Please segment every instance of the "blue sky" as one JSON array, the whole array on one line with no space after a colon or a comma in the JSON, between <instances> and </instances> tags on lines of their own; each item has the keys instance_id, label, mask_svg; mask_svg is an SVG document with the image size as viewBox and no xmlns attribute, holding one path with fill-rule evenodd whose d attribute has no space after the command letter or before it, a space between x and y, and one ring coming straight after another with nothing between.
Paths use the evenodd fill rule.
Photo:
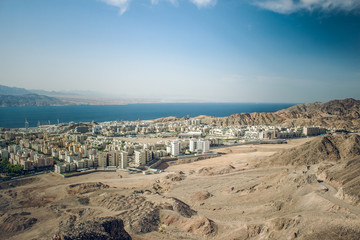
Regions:
<instances>
[{"instance_id":1,"label":"blue sky","mask_svg":"<svg viewBox=\"0 0 360 240\"><path fill-rule=\"evenodd\" d=\"M64 91L78 90L99 92L109 96L132 98L160 99L165 102L179 101L244 102L305 102L324 101L349 97L360 99L360 0L170 0L0 0L0 84L25 88Z\"/></svg>"}]
</instances>

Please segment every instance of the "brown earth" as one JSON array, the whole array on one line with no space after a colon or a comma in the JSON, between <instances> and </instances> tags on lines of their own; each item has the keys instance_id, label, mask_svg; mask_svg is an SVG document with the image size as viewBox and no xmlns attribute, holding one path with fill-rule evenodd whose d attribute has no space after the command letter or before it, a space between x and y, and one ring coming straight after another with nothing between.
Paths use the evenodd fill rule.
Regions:
<instances>
[{"instance_id":1,"label":"brown earth","mask_svg":"<svg viewBox=\"0 0 360 240\"><path fill-rule=\"evenodd\" d=\"M53 174L46 174L1 184L0 195L0 239L131 239L188 239L335 239L357 239L360 234L360 217L359 194L360 159L357 153L358 145L358 135L328 136L290 140L288 144L270 145L247 145L217 149L224 154L219 157L170 166L161 174L148 175L108 172L99 172L65 179ZM280 156L283 161L271 163L275 156ZM307 156L316 160L307 161L303 151L308 151ZM294 163L294 151L299 155Z\"/></svg>"}]
</instances>

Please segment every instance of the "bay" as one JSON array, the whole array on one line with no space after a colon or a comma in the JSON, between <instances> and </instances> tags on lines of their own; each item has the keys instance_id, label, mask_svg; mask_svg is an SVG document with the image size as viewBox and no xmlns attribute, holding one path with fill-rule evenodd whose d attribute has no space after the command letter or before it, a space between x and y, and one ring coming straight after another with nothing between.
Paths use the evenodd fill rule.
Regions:
<instances>
[{"instance_id":1,"label":"bay","mask_svg":"<svg viewBox=\"0 0 360 240\"><path fill-rule=\"evenodd\" d=\"M171 116L182 117L186 116L193 117L200 115L206 115L220 117L228 116L236 113L253 112L274 112L295 105L294 103L150 103L146 104L110 105L85 105L63 106L24 107L0 107L0 127L13 128L24 128L26 118L30 127L37 126L38 122L41 124L55 124L59 120L60 123L69 122L89 122L93 121L98 122L127 120L125 121L143 120L147 120Z\"/></svg>"}]
</instances>

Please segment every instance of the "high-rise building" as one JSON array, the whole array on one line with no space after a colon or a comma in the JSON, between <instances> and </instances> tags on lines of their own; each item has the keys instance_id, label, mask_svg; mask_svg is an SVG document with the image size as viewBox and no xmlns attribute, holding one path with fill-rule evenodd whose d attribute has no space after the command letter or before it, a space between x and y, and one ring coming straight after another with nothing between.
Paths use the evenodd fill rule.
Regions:
<instances>
[{"instance_id":1,"label":"high-rise building","mask_svg":"<svg viewBox=\"0 0 360 240\"><path fill-rule=\"evenodd\" d=\"M98 166L103 168L107 167L107 154L108 153L104 152L98 151L100 152L97 152L96 156L97 158Z\"/></svg>"},{"instance_id":2,"label":"high-rise building","mask_svg":"<svg viewBox=\"0 0 360 240\"><path fill-rule=\"evenodd\" d=\"M108 153L108 161L107 166L117 166L119 165L120 153L121 152L116 151L112 151Z\"/></svg>"},{"instance_id":3,"label":"high-rise building","mask_svg":"<svg viewBox=\"0 0 360 240\"><path fill-rule=\"evenodd\" d=\"M210 142L206 140L204 140L203 142L202 140L202 145L203 145L202 149L203 153L206 153L210 151Z\"/></svg>"},{"instance_id":4,"label":"high-rise building","mask_svg":"<svg viewBox=\"0 0 360 240\"><path fill-rule=\"evenodd\" d=\"M121 151L120 154L120 168L124 169L128 167L128 153L124 151Z\"/></svg>"},{"instance_id":5,"label":"high-rise building","mask_svg":"<svg viewBox=\"0 0 360 240\"><path fill-rule=\"evenodd\" d=\"M171 143L171 153L173 156L177 156L180 155L180 149L181 145L180 142L174 141L172 142Z\"/></svg>"},{"instance_id":6,"label":"high-rise building","mask_svg":"<svg viewBox=\"0 0 360 240\"><path fill-rule=\"evenodd\" d=\"M193 139L190 139L189 145L189 149L191 152L195 152L197 149L197 140Z\"/></svg>"},{"instance_id":7,"label":"high-rise building","mask_svg":"<svg viewBox=\"0 0 360 240\"><path fill-rule=\"evenodd\" d=\"M210 142L207 140L198 140L190 139L189 145L189 149L191 152L200 151L204 153L209 152L210 150Z\"/></svg>"},{"instance_id":8,"label":"high-rise building","mask_svg":"<svg viewBox=\"0 0 360 240\"><path fill-rule=\"evenodd\" d=\"M135 164L138 166L144 166L146 163L146 152L142 150L140 151L136 150L134 153L135 153Z\"/></svg>"}]
</instances>

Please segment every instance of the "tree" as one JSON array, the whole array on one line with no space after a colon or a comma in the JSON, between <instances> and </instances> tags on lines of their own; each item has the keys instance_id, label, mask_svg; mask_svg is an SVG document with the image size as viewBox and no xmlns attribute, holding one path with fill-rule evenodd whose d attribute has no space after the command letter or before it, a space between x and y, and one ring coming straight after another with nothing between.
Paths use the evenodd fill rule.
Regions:
<instances>
[{"instance_id":1,"label":"tree","mask_svg":"<svg viewBox=\"0 0 360 240\"><path fill-rule=\"evenodd\" d=\"M22 169L23 170L21 165L11 165L8 167L8 171L10 174L14 174L18 175L22 173Z\"/></svg>"},{"instance_id":2,"label":"tree","mask_svg":"<svg viewBox=\"0 0 360 240\"><path fill-rule=\"evenodd\" d=\"M6 173L10 175L17 175L21 174L23 170L21 165L13 165L7 160L9 159L3 158L0 163L0 170L2 173Z\"/></svg>"},{"instance_id":3,"label":"tree","mask_svg":"<svg viewBox=\"0 0 360 240\"><path fill-rule=\"evenodd\" d=\"M7 172L7 166L11 163L7 160L9 159L3 158L2 159L0 163L0 172Z\"/></svg>"}]
</instances>

